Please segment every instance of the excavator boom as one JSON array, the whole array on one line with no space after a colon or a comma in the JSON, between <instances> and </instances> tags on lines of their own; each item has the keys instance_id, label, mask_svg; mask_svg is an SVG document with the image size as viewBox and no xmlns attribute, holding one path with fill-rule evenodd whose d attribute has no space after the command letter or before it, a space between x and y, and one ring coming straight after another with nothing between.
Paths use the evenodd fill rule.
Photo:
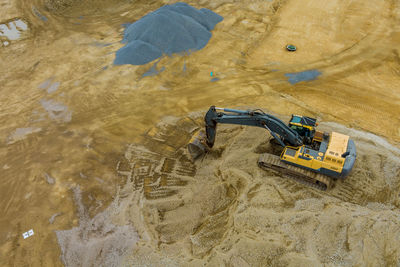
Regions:
<instances>
[{"instance_id":1,"label":"excavator boom","mask_svg":"<svg viewBox=\"0 0 400 267\"><path fill-rule=\"evenodd\" d=\"M276 140L284 147L286 143L292 146L301 146L303 143L302 137L295 131L290 128L283 122L279 119L271 115L265 113L260 110L252 111L245 111L232 109L218 108L211 106L205 116L207 144L210 148L214 145L216 134L216 127L218 123L243 125L260 127L267 129Z\"/></svg>"}]
</instances>

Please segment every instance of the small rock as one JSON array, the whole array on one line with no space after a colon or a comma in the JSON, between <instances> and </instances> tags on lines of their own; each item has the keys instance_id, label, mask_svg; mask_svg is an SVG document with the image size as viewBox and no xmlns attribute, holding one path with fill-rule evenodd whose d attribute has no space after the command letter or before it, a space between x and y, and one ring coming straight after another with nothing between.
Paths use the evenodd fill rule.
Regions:
<instances>
[{"instance_id":1,"label":"small rock","mask_svg":"<svg viewBox=\"0 0 400 267\"><path fill-rule=\"evenodd\" d=\"M44 175L46 180L48 184L54 184L55 183L55 179L51 177L51 176L46 173Z\"/></svg>"},{"instance_id":2,"label":"small rock","mask_svg":"<svg viewBox=\"0 0 400 267\"><path fill-rule=\"evenodd\" d=\"M62 215L62 213L60 212L58 213L56 213L51 216L51 218L49 218L50 225L51 224L53 224L56 217Z\"/></svg>"}]
</instances>

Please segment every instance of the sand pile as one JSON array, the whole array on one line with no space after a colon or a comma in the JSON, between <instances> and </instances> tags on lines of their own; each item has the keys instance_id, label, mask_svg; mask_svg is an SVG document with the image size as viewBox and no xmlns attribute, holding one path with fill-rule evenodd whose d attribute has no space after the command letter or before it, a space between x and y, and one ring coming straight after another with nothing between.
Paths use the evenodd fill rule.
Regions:
<instances>
[{"instance_id":1,"label":"sand pile","mask_svg":"<svg viewBox=\"0 0 400 267\"><path fill-rule=\"evenodd\" d=\"M130 25L125 31L123 41L127 45L117 51L114 64L119 65L125 64L140 65L150 62L160 57L164 54L170 55L176 53L202 49L208 42L212 35L210 31L214 28L217 23L223 20L222 17L208 9L203 8L198 10L185 3L177 3L170 5L166 5L148 14L136 22Z\"/></svg>"},{"instance_id":2,"label":"sand pile","mask_svg":"<svg viewBox=\"0 0 400 267\"><path fill-rule=\"evenodd\" d=\"M140 214L142 221L136 218L137 212L126 212L125 222L136 220L134 227L143 230L140 234L150 239L140 241L131 256L125 258L126 266L140 266L144 264L151 266L187 266L220 266L226 264L230 266L349 266L370 264L380 266L394 265L400 261L400 217L399 213L400 173L400 150L387 148L383 139L346 128L342 126L322 123L321 127L329 131L336 129L344 133L351 134L358 148L359 156L353 171L345 181L337 183L331 191L323 192L284 178L258 168L256 163L260 153L271 151L265 130L252 127L228 126L223 124L219 127L215 146L206 157L193 163L188 160L184 147L199 122L188 119L174 121L169 118L149 132L141 144L131 144L117 167L119 174L127 180L127 187L121 192L127 198L142 191Z\"/></svg>"}]
</instances>

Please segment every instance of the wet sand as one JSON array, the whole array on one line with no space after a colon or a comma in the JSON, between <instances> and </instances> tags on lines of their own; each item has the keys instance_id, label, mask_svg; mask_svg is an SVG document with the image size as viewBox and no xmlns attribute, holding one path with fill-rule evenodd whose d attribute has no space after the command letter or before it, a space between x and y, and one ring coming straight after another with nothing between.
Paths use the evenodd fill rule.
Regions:
<instances>
[{"instance_id":1,"label":"wet sand","mask_svg":"<svg viewBox=\"0 0 400 267\"><path fill-rule=\"evenodd\" d=\"M0 265L75 266L84 259L86 266L102 263L133 266L158 265L311 266L397 265L400 260L399 232L400 208L400 141L399 40L399 4L395 1L373 1L367 5L360 1L308 1L307 5L293 1L239 1L187 2L198 8L209 8L225 18L212 32L213 36L205 48L189 55L163 58L154 68L165 70L154 76L142 76L154 65L132 66L112 66L116 51L120 48L124 23L131 22L169 2L127 1L18 1L0 0L0 25L21 20L28 26L16 41L0 35L0 196ZM184 147L194 129L201 126L201 117L210 105L235 108L261 108L284 119L293 113L317 117L324 128L350 134L355 139L359 155L352 174L326 194L258 169L256 163L259 153L266 151L268 135L261 129L227 126L220 127L213 152L194 164L187 158ZM315 80L290 83L287 74L315 70L321 73ZM294 43L299 50L290 54L284 48L287 43ZM23 240L22 233L31 229L36 232L33 236Z\"/></svg>"}]
</instances>

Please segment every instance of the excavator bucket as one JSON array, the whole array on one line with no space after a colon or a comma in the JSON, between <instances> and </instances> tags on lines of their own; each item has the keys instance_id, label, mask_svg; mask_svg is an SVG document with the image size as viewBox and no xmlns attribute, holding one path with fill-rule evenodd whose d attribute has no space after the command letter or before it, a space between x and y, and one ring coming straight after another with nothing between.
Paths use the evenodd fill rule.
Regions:
<instances>
[{"instance_id":1,"label":"excavator bucket","mask_svg":"<svg viewBox=\"0 0 400 267\"><path fill-rule=\"evenodd\" d=\"M203 130L199 130L193 135L187 146L189 154L191 155L192 159L195 159L204 154L208 151L208 147L206 143L206 136L204 131Z\"/></svg>"}]
</instances>

